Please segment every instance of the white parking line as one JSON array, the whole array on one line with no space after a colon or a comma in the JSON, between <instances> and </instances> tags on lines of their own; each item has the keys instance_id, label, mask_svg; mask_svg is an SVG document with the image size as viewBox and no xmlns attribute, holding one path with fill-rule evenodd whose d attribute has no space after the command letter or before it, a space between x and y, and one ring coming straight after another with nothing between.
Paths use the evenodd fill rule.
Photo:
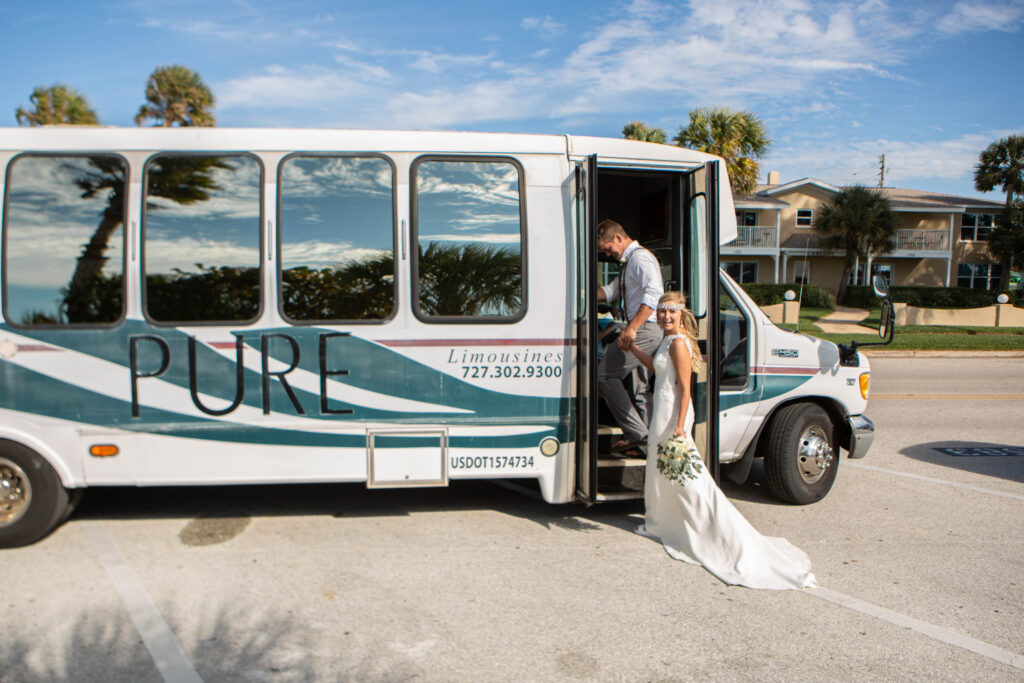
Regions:
<instances>
[{"instance_id":1,"label":"white parking line","mask_svg":"<svg viewBox=\"0 0 1024 683\"><path fill-rule=\"evenodd\" d=\"M975 491L977 492L1019 500L1024 500L1024 495L1017 494L1006 492L929 477L871 466L860 463L845 461L842 466L847 467L851 467L879 472L958 488Z\"/></svg>"},{"instance_id":2,"label":"white parking line","mask_svg":"<svg viewBox=\"0 0 1024 683\"><path fill-rule=\"evenodd\" d=\"M802 590L819 598L916 632L931 638L975 653L1020 670L1024 670L1024 656L969 637L954 631L910 617L822 587L802 589Z\"/></svg>"},{"instance_id":3,"label":"white parking line","mask_svg":"<svg viewBox=\"0 0 1024 683\"><path fill-rule=\"evenodd\" d=\"M93 545L109 577L120 596L133 622L164 680L168 683L204 683L182 649L177 639L156 608L147 592L130 565L121 554L104 524L98 522L89 524L88 531Z\"/></svg>"}]
</instances>

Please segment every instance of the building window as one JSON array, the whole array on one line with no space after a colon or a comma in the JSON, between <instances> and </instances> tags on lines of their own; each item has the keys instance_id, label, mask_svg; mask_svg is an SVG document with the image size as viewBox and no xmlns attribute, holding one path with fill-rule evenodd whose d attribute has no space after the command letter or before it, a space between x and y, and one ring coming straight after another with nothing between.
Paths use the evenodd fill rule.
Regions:
<instances>
[{"instance_id":1,"label":"building window","mask_svg":"<svg viewBox=\"0 0 1024 683\"><path fill-rule=\"evenodd\" d=\"M851 285L871 285L875 275L881 275L885 280L888 286L892 286L892 264L881 264L873 263L871 269L871 282L865 278L866 263L860 262L855 270L851 270L850 276L846 282Z\"/></svg>"},{"instance_id":2,"label":"building window","mask_svg":"<svg viewBox=\"0 0 1024 683\"><path fill-rule=\"evenodd\" d=\"M481 322L518 320L525 312L525 243L523 223L524 211L521 190L523 183L521 166L509 159L451 158L427 157L416 161L412 168L414 252L413 277L415 314L432 322L461 321L473 317Z\"/></svg>"},{"instance_id":3,"label":"building window","mask_svg":"<svg viewBox=\"0 0 1024 683\"><path fill-rule=\"evenodd\" d=\"M153 157L146 166L145 177L143 258L145 309L150 319L157 322L237 323L257 319L261 308L261 240L262 166L255 157L240 154L225 155L169 154Z\"/></svg>"},{"instance_id":4,"label":"building window","mask_svg":"<svg viewBox=\"0 0 1024 683\"><path fill-rule=\"evenodd\" d=\"M737 226L744 227L757 226L757 211L736 211Z\"/></svg>"},{"instance_id":5,"label":"building window","mask_svg":"<svg viewBox=\"0 0 1024 683\"><path fill-rule=\"evenodd\" d=\"M960 239L964 241L988 241L994 224L994 214L976 214L966 213L962 215L960 235Z\"/></svg>"},{"instance_id":6,"label":"building window","mask_svg":"<svg viewBox=\"0 0 1024 683\"><path fill-rule=\"evenodd\" d=\"M990 290L998 288L1001 276L1002 265L998 264L969 264L961 263L958 267L958 275L957 286L962 287Z\"/></svg>"},{"instance_id":7,"label":"building window","mask_svg":"<svg viewBox=\"0 0 1024 683\"><path fill-rule=\"evenodd\" d=\"M725 262L725 269L728 275L737 283L757 283L757 262Z\"/></svg>"},{"instance_id":8,"label":"building window","mask_svg":"<svg viewBox=\"0 0 1024 683\"><path fill-rule=\"evenodd\" d=\"M813 209L798 209L796 216L796 228L811 228L813 221Z\"/></svg>"},{"instance_id":9,"label":"building window","mask_svg":"<svg viewBox=\"0 0 1024 683\"><path fill-rule=\"evenodd\" d=\"M395 305L394 212L393 196L394 174L390 161L380 157L320 155L297 155L286 158L280 168L280 232L281 304L283 315L296 322L353 321L383 321L392 315Z\"/></svg>"},{"instance_id":10,"label":"building window","mask_svg":"<svg viewBox=\"0 0 1024 683\"><path fill-rule=\"evenodd\" d=\"M128 184L128 163L120 156L98 155L23 155L15 158L8 168L3 244L3 302L5 320L16 325L55 326L82 324L112 324L122 318L124 310L124 218Z\"/></svg>"}]
</instances>

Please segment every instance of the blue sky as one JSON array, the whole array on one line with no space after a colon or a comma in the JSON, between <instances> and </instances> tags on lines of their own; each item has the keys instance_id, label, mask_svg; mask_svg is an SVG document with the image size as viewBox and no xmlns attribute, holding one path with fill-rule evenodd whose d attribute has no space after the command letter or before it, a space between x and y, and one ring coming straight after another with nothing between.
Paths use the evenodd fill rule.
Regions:
<instances>
[{"instance_id":1,"label":"blue sky","mask_svg":"<svg viewBox=\"0 0 1024 683\"><path fill-rule=\"evenodd\" d=\"M67 83L87 96L104 124L128 126L143 101L145 80L157 65L183 64L199 72L218 98L215 112L220 126L266 126L443 129L620 136L623 124L635 119L662 127L672 136L695 106L720 105L754 111L764 120L775 143L761 170L780 170L783 182L809 176L837 184L877 184L878 156L886 154L887 185L1003 200L997 193L981 195L973 189L972 166L981 150L998 137L1024 132L1024 0L974 0L818 2L811 0L694 0L690 2L623 1L483 3L473 0L418 2L330 2L323 0L210 0L17 3L0 0L0 125L15 125L14 112L38 84Z\"/></svg>"}]
</instances>

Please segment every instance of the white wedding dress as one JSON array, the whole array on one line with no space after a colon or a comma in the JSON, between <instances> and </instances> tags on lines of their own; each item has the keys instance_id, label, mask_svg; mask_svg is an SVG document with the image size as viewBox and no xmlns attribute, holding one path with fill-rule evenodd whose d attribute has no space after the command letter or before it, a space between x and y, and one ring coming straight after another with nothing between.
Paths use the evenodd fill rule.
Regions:
<instances>
[{"instance_id":1,"label":"white wedding dress","mask_svg":"<svg viewBox=\"0 0 1024 683\"><path fill-rule=\"evenodd\" d=\"M701 565L725 583L763 589L791 589L817 585L808 556L785 539L761 536L725 496L704 466L695 480L688 480L684 486L668 480L657 470L657 448L659 443L672 436L676 425L681 395L676 385L676 371L669 355L669 347L673 339L682 339L688 350L690 341L682 334L665 337L654 356L655 382L652 413L649 430L645 486L645 525L637 531L661 541L669 555L676 559ZM692 436L694 412L691 400L686 417L686 432Z\"/></svg>"}]
</instances>

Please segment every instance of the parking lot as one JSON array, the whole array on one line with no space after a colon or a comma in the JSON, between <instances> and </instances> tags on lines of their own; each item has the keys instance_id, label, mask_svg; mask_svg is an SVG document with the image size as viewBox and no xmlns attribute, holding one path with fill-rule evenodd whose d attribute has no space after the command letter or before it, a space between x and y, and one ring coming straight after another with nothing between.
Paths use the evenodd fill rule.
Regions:
<instances>
[{"instance_id":1,"label":"parking lot","mask_svg":"<svg viewBox=\"0 0 1024 683\"><path fill-rule=\"evenodd\" d=\"M360 485L91 490L74 516L46 540L31 547L0 552L9 605L0 626L0 681L465 680L1024 680L1024 455L1015 455L1024 445L1024 358L880 357L872 358L873 382L869 413L878 430L874 446L864 461L842 460L836 484L827 499L804 508L778 504L759 480L724 488L743 513L766 535L784 536L810 554L821 589L775 592L725 586L703 569L671 560L658 544L632 533L643 505L554 506L488 482L457 482L447 489L368 491Z\"/></svg>"}]
</instances>

